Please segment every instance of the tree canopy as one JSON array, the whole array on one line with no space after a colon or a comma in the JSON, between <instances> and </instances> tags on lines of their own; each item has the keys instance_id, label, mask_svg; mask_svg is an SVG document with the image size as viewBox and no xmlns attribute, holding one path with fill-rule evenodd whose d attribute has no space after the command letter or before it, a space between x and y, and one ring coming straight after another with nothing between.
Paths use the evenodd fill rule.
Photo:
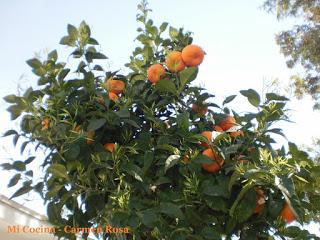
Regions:
<instances>
[{"instance_id":1,"label":"tree canopy","mask_svg":"<svg viewBox=\"0 0 320 240\"><path fill-rule=\"evenodd\" d=\"M61 230L56 232L57 236L76 240L75 234L63 231L65 226L88 228L101 226L128 227L130 233L105 231L96 234L101 239L134 239L141 240L164 239L186 240L219 239L231 239L236 236L242 239L273 239L294 237L298 239L320 239L305 230L288 224L294 221L302 224L312 221L320 210L320 196L319 185L320 167L292 142L280 148L276 143L275 135L285 136L282 130L274 125L280 121L288 121L286 105L289 99L271 92L262 97L253 89L240 90L240 94L228 96L222 103L216 101L213 94L193 83L205 58L203 49L193 43L192 34L181 28L172 27L165 21L158 28L150 18L147 4L144 0L138 7L137 21L140 25L137 38L138 44L126 65L128 72L125 76L118 71L105 70L102 63L108 58L97 49L98 41L93 38L89 27L84 21L78 27L68 24L67 33L59 43L70 47L70 62L60 62L57 51L50 52L44 61L32 57L27 63L38 78L38 89L28 88L22 96L13 94L5 97L13 120L18 119L22 125L20 130L9 129L4 135L13 137L14 144L20 143L21 153L28 146L34 146L36 151L46 150L46 157L30 156L26 159L1 164L4 169L17 172L8 183L10 188L22 182L22 186L11 197L17 197L32 191L39 193L46 202L49 221ZM255 110L240 113L228 107L229 102L240 98ZM43 178L33 178L34 173L29 164L37 160L43 168ZM88 238L88 232L83 232L81 237Z\"/></svg>"},{"instance_id":2,"label":"tree canopy","mask_svg":"<svg viewBox=\"0 0 320 240\"><path fill-rule=\"evenodd\" d=\"M292 77L296 97L300 98L306 94L310 94L315 101L314 109L320 109L320 61L320 0L267 0L264 4L265 9L270 12L275 12L278 18L282 19L290 17L295 17L301 20L301 23L296 25L291 29L282 31L276 35L276 39L277 43L280 47L282 53L287 59L287 65L289 68L293 68L297 66L302 66L303 71L293 76Z\"/></svg>"}]
</instances>

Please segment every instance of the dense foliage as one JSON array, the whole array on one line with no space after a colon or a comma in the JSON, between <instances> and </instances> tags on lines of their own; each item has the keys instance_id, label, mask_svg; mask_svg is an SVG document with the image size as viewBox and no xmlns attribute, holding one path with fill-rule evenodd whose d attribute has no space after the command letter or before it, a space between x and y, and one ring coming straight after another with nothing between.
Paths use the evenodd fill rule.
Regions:
<instances>
[{"instance_id":1,"label":"dense foliage","mask_svg":"<svg viewBox=\"0 0 320 240\"><path fill-rule=\"evenodd\" d=\"M228 108L228 104L235 99L236 95L229 96L220 104L216 103L213 95L203 89L192 84L201 66L187 66L175 71L165 70L160 79L152 83L148 78L148 70L150 66L164 63L167 55L173 50L180 52L192 43L191 33L169 26L164 22L157 28L148 16L147 4L143 2L139 7L138 22L143 26L138 28L137 40L140 44L134 51L127 66L128 74L122 75L118 72L106 71L101 64L107 57L97 49L98 43L91 35L89 26L83 21L78 28L68 24L68 35L62 38L60 43L69 46L72 50L69 64L58 61L57 51L51 51L43 62L35 58L27 61L34 74L39 77L37 90L30 88L22 96L10 95L4 98L11 105L8 109L13 119L20 119L21 131L9 130L4 135L13 137L15 145L21 138L21 152L29 145L47 149L45 159L31 155L27 160L1 164L5 170L14 170L18 172L9 183L10 188L22 180L23 186L11 197L17 197L32 191L38 192L46 201L49 221L56 226L94 227L109 225L130 228L129 234L104 234L99 238L124 239L219 239L237 236L243 239L276 239L280 237L295 237L299 239L319 239L306 231L286 223L295 220L305 224L310 221L313 213L319 212L320 195L319 186L320 167L311 160L305 152L299 150L294 143L289 142L288 147L276 148L274 135L284 136L282 130L274 126L277 122L289 120L285 108L288 98L269 92L263 98L253 89L240 91L254 111L241 114ZM29 166L32 161L39 161L43 168L44 174L40 181L33 178L33 171ZM76 238L60 230L56 235L70 239Z\"/></svg>"}]
</instances>

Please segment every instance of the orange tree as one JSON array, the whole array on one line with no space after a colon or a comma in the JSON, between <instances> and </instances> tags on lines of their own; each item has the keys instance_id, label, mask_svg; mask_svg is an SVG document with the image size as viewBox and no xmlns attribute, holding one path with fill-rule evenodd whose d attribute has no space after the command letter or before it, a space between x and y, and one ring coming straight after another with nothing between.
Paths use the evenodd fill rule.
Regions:
<instances>
[{"instance_id":1,"label":"orange tree","mask_svg":"<svg viewBox=\"0 0 320 240\"><path fill-rule=\"evenodd\" d=\"M274 123L288 120L285 106L288 98L268 92L263 99L252 89L240 91L256 109L252 112L239 113L226 107L237 95L228 96L221 105L214 103L214 97L204 89L192 85L204 56L203 50L192 43L191 33L170 26L167 34L168 23L163 23L157 28L148 17L147 3L141 2L136 20L143 26L138 29L137 40L140 44L131 55L127 75L106 71L96 62L108 58L94 46L99 44L91 35L89 26L84 22L77 28L68 24L68 35L62 38L60 43L71 47L73 60L67 64L59 61L56 51L51 51L43 62L35 58L27 61L35 75L39 77L37 89L28 88L22 96L10 95L4 99L12 105L8 108L13 120L20 118L21 130L8 130L3 136L12 136L15 144L21 138L21 153L29 143L37 149L47 149L45 159L31 156L24 161L15 161L2 164L3 169L18 171L9 182L10 188L21 181L22 187L17 190L12 197L16 197L32 191L38 192L46 202L49 221L60 230L55 233L60 237L75 239L74 234L63 232L63 227L67 225L86 228L103 226L128 227L130 232L126 234L105 232L99 235L100 239L196 239L230 239L237 236L243 239L285 239L290 236L299 239L319 239L307 231L287 223L294 221L307 224L320 210L319 167L290 141L287 148L276 149L274 134L284 135L281 129L274 127ZM33 161L38 161L43 168L43 177L37 181L32 178L33 170L28 166Z\"/></svg>"}]
</instances>

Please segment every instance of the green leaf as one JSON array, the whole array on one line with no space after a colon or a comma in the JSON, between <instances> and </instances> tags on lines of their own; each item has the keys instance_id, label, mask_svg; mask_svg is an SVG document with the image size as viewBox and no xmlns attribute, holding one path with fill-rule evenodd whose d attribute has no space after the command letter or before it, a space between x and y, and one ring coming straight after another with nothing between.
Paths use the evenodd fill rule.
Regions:
<instances>
[{"instance_id":1,"label":"green leaf","mask_svg":"<svg viewBox=\"0 0 320 240\"><path fill-rule=\"evenodd\" d=\"M172 155L168 157L165 162L165 172L172 167L178 163L180 158L180 155Z\"/></svg>"},{"instance_id":2,"label":"green leaf","mask_svg":"<svg viewBox=\"0 0 320 240\"><path fill-rule=\"evenodd\" d=\"M226 97L222 104L223 105L227 104L228 103L229 103L235 99L237 95L231 95L227 97Z\"/></svg>"},{"instance_id":3,"label":"green leaf","mask_svg":"<svg viewBox=\"0 0 320 240\"><path fill-rule=\"evenodd\" d=\"M169 36L172 37L170 38L174 40L178 37L179 33L177 29L170 26L169 31Z\"/></svg>"},{"instance_id":4,"label":"green leaf","mask_svg":"<svg viewBox=\"0 0 320 240\"><path fill-rule=\"evenodd\" d=\"M223 178L218 178L218 182L215 183L209 180L204 181L201 186L202 192L204 194L209 195L207 196L222 197L228 197L227 181Z\"/></svg>"},{"instance_id":5,"label":"green leaf","mask_svg":"<svg viewBox=\"0 0 320 240\"><path fill-rule=\"evenodd\" d=\"M160 204L160 212L165 214L171 217L176 217L180 219L184 219L184 216L182 212L178 206L172 203L167 202L163 202L161 203Z\"/></svg>"},{"instance_id":6,"label":"green leaf","mask_svg":"<svg viewBox=\"0 0 320 240\"><path fill-rule=\"evenodd\" d=\"M98 119L93 119L89 120L89 122L88 129L91 130L96 130L100 128L106 123L106 119L102 118Z\"/></svg>"},{"instance_id":7,"label":"green leaf","mask_svg":"<svg viewBox=\"0 0 320 240\"><path fill-rule=\"evenodd\" d=\"M25 182L23 186L14 193L10 198L10 199L15 198L22 195L27 193L31 191L33 188L31 186L31 181L27 181L29 182Z\"/></svg>"},{"instance_id":8,"label":"green leaf","mask_svg":"<svg viewBox=\"0 0 320 240\"><path fill-rule=\"evenodd\" d=\"M66 68L68 69L63 69L59 72L58 76L58 80L60 81L64 80L66 76L67 76L70 71L70 69Z\"/></svg>"},{"instance_id":9,"label":"green leaf","mask_svg":"<svg viewBox=\"0 0 320 240\"><path fill-rule=\"evenodd\" d=\"M25 171L26 169L26 164L22 161L14 161L12 165L12 168L18 171Z\"/></svg>"},{"instance_id":10,"label":"green leaf","mask_svg":"<svg viewBox=\"0 0 320 240\"><path fill-rule=\"evenodd\" d=\"M136 165L132 163L130 163L123 167L125 171L135 178L137 180L141 182L143 182L142 176L143 174L143 170L142 172L141 168Z\"/></svg>"},{"instance_id":11,"label":"green leaf","mask_svg":"<svg viewBox=\"0 0 320 240\"><path fill-rule=\"evenodd\" d=\"M8 95L3 98L6 102L11 103L17 103L18 97L16 95L12 94L10 95Z\"/></svg>"},{"instance_id":12,"label":"green leaf","mask_svg":"<svg viewBox=\"0 0 320 240\"><path fill-rule=\"evenodd\" d=\"M249 90L241 90L240 92L243 96L247 97L248 100L253 106L258 107L260 103L260 97L258 93L256 91L252 89L247 89Z\"/></svg>"},{"instance_id":13,"label":"green leaf","mask_svg":"<svg viewBox=\"0 0 320 240\"><path fill-rule=\"evenodd\" d=\"M143 171L146 172L152 164L154 157L152 152L150 151L146 151L144 155L143 167Z\"/></svg>"},{"instance_id":14,"label":"green leaf","mask_svg":"<svg viewBox=\"0 0 320 240\"><path fill-rule=\"evenodd\" d=\"M11 164L7 163L4 163L0 165L1 166L3 170L12 170L13 169Z\"/></svg>"},{"instance_id":15,"label":"green leaf","mask_svg":"<svg viewBox=\"0 0 320 240\"><path fill-rule=\"evenodd\" d=\"M207 163L209 164L212 163L212 159L211 159L208 157L204 155L200 154L192 161L192 162L200 164Z\"/></svg>"},{"instance_id":16,"label":"green leaf","mask_svg":"<svg viewBox=\"0 0 320 240\"><path fill-rule=\"evenodd\" d=\"M198 72L198 67L188 67L179 73L180 83L181 81L181 86L180 90L182 91L188 83L189 83L196 79Z\"/></svg>"},{"instance_id":17,"label":"green leaf","mask_svg":"<svg viewBox=\"0 0 320 240\"><path fill-rule=\"evenodd\" d=\"M65 36L63 37L62 37L59 43L62 45L67 45L73 47L75 46L75 42L76 40L69 37L70 36Z\"/></svg>"},{"instance_id":18,"label":"green leaf","mask_svg":"<svg viewBox=\"0 0 320 240\"><path fill-rule=\"evenodd\" d=\"M18 118L21 114L21 112L24 110L20 107L22 106L17 105L13 105L9 107L8 106L7 111L9 111L11 114L11 120L14 120Z\"/></svg>"},{"instance_id":19,"label":"green leaf","mask_svg":"<svg viewBox=\"0 0 320 240\"><path fill-rule=\"evenodd\" d=\"M69 149L65 152L65 157L69 160L74 160L79 156L80 152L80 148L79 144L75 143L75 144L70 145Z\"/></svg>"},{"instance_id":20,"label":"green leaf","mask_svg":"<svg viewBox=\"0 0 320 240\"><path fill-rule=\"evenodd\" d=\"M64 179L69 180L69 175L68 177L67 171L65 167L66 166L64 166L60 164L54 164L50 166L47 171L52 174L55 178L60 178Z\"/></svg>"},{"instance_id":21,"label":"green leaf","mask_svg":"<svg viewBox=\"0 0 320 240\"><path fill-rule=\"evenodd\" d=\"M151 209L147 209L147 210L142 211L139 213L138 214L140 217L143 224L150 227L154 225L158 219L158 215L156 214L155 210Z\"/></svg>"},{"instance_id":22,"label":"green leaf","mask_svg":"<svg viewBox=\"0 0 320 240\"><path fill-rule=\"evenodd\" d=\"M14 186L18 183L21 178L21 174L15 174L11 179L9 182L7 187L10 188L8 187L13 187Z\"/></svg>"},{"instance_id":23,"label":"green leaf","mask_svg":"<svg viewBox=\"0 0 320 240\"><path fill-rule=\"evenodd\" d=\"M234 214L234 212L239 203L245 195L253 186L252 182L247 182L240 192L237 196L236 200L235 201L231 207L229 213L232 218Z\"/></svg>"},{"instance_id":24,"label":"green leaf","mask_svg":"<svg viewBox=\"0 0 320 240\"><path fill-rule=\"evenodd\" d=\"M190 114L188 112L184 112L177 115L177 124L178 128L184 131L188 131L189 129L189 120Z\"/></svg>"},{"instance_id":25,"label":"green leaf","mask_svg":"<svg viewBox=\"0 0 320 240\"><path fill-rule=\"evenodd\" d=\"M271 100L280 101L288 101L289 99L283 96L278 95L274 93L267 93L266 95L267 101L273 101Z\"/></svg>"},{"instance_id":26,"label":"green leaf","mask_svg":"<svg viewBox=\"0 0 320 240\"><path fill-rule=\"evenodd\" d=\"M5 132L3 136L4 137L12 135L18 135L17 131L13 130L9 130Z\"/></svg>"},{"instance_id":27,"label":"green leaf","mask_svg":"<svg viewBox=\"0 0 320 240\"><path fill-rule=\"evenodd\" d=\"M40 68L42 65L42 63L36 58L32 58L34 59L30 59L26 61L27 64L34 69Z\"/></svg>"},{"instance_id":28,"label":"green leaf","mask_svg":"<svg viewBox=\"0 0 320 240\"><path fill-rule=\"evenodd\" d=\"M250 218L253 213L256 206L256 192L252 189L250 189L241 200L237 206L234 212L234 216L237 220L239 223L247 221Z\"/></svg>"},{"instance_id":29,"label":"green leaf","mask_svg":"<svg viewBox=\"0 0 320 240\"><path fill-rule=\"evenodd\" d=\"M164 22L160 25L159 30L160 28L160 32L164 32L166 29L168 25L168 23L166 22Z\"/></svg>"},{"instance_id":30,"label":"green leaf","mask_svg":"<svg viewBox=\"0 0 320 240\"><path fill-rule=\"evenodd\" d=\"M67 25L67 29L69 36L73 39L77 39L78 35L78 31L76 27L70 24Z\"/></svg>"},{"instance_id":31,"label":"green leaf","mask_svg":"<svg viewBox=\"0 0 320 240\"><path fill-rule=\"evenodd\" d=\"M158 91L162 93L171 93L175 94L177 91L175 85L171 80L167 79L162 79L157 82L155 86Z\"/></svg>"},{"instance_id":32,"label":"green leaf","mask_svg":"<svg viewBox=\"0 0 320 240\"><path fill-rule=\"evenodd\" d=\"M284 233L286 236L294 238L298 236L301 232L301 228L300 228L296 226L290 226L284 229Z\"/></svg>"},{"instance_id":33,"label":"green leaf","mask_svg":"<svg viewBox=\"0 0 320 240\"><path fill-rule=\"evenodd\" d=\"M55 50L51 51L48 55L48 60L53 60L55 63L57 61L58 55L57 50Z\"/></svg>"},{"instance_id":34,"label":"green leaf","mask_svg":"<svg viewBox=\"0 0 320 240\"><path fill-rule=\"evenodd\" d=\"M92 38L91 37L88 41L88 44L95 45L99 45L98 41L96 39Z\"/></svg>"},{"instance_id":35,"label":"green leaf","mask_svg":"<svg viewBox=\"0 0 320 240\"><path fill-rule=\"evenodd\" d=\"M160 140L159 142L160 139L161 141L161 138L158 140L158 145L157 145L156 149L169 151L171 153L176 155L180 155L180 153L179 149L168 144L159 144Z\"/></svg>"},{"instance_id":36,"label":"green leaf","mask_svg":"<svg viewBox=\"0 0 320 240\"><path fill-rule=\"evenodd\" d=\"M61 210L62 206L53 202L49 202L47 206L47 212L48 218L50 222L58 225L61 224Z\"/></svg>"},{"instance_id":37,"label":"green leaf","mask_svg":"<svg viewBox=\"0 0 320 240\"><path fill-rule=\"evenodd\" d=\"M201 232L201 235L206 239L213 240L217 240L221 239L221 232L220 234L214 226L210 226L212 227L204 227Z\"/></svg>"},{"instance_id":38,"label":"green leaf","mask_svg":"<svg viewBox=\"0 0 320 240\"><path fill-rule=\"evenodd\" d=\"M123 109L117 112L115 113L121 118L130 118L130 113L127 109Z\"/></svg>"},{"instance_id":39,"label":"green leaf","mask_svg":"<svg viewBox=\"0 0 320 240\"><path fill-rule=\"evenodd\" d=\"M101 53L97 52L87 52L85 55L87 60L98 59L107 59L109 58L105 55ZM91 62L90 60L89 62Z\"/></svg>"}]
</instances>

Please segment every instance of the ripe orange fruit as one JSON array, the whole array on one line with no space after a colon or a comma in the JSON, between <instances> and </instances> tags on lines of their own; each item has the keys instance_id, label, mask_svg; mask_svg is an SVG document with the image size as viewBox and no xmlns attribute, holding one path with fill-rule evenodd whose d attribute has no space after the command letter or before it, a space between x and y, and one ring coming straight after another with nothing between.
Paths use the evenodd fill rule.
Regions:
<instances>
[{"instance_id":1,"label":"ripe orange fruit","mask_svg":"<svg viewBox=\"0 0 320 240\"><path fill-rule=\"evenodd\" d=\"M215 127L214 125L214 130L217 132L223 132L224 131L220 126L216 125Z\"/></svg>"},{"instance_id":2,"label":"ripe orange fruit","mask_svg":"<svg viewBox=\"0 0 320 240\"><path fill-rule=\"evenodd\" d=\"M291 223L292 221L296 220L296 217L292 208L286 201L281 212L281 218L287 222L287 223Z\"/></svg>"},{"instance_id":3,"label":"ripe orange fruit","mask_svg":"<svg viewBox=\"0 0 320 240\"><path fill-rule=\"evenodd\" d=\"M183 70L184 68L185 70L185 65L182 59L181 52L177 51L172 51L166 58L166 65L168 68L170 72L178 72Z\"/></svg>"},{"instance_id":4,"label":"ripe orange fruit","mask_svg":"<svg viewBox=\"0 0 320 240\"><path fill-rule=\"evenodd\" d=\"M187 46L182 50L182 59L186 66L197 66L201 64L204 58L204 52L201 47L197 46L197 45L192 44Z\"/></svg>"},{"instance_id":5,"label":"ripe orange fruit","mask_svg":"<svg viewBox=\"0 0 320 240\"><path fill-rule=\"evenodd\" d=\"M236 125L236 121L235 118L229 115L229 116L220 121L219 126L225 131L226 131L232 127L234 127Z\"/></svg>"},{"instance_id":6,"label":"ripe orange fruit","mask_svg":"<svg viewBox=\"0 0 320 240\"><path fill-rule=\"evenodd\" d=\"M47 117L43 119L41 123L42 127L41 131L42 130L47 130L49 127L49 121L50 123L49 118L48 119Z\"/></svg>"},{"instance_id":7,"label":"ripe orange fruit","mask_svg":"<svg viewBox=\"0 0 320 240\"><path fill-rule=\"evenodd\" d=\"M207 138L208 142L211 142L212 140L212 132L210 131L204 131L200 134L203 136L206 138ZM209 144L206 142L201 142L201 145L205 147L209 147Z\"/></svg>"},{"instance_id":8,"label":"ripe orange fruit","mask_svg":"<svg viewBox=\"0 0 320 240\"><path fill-rule=\"evenodd\" d=\"M244 136L244 135L243 131L239 130L240 131L230 132L230 136L233 137L237 137Z\"/></svg>"},{"instance_id":9,"label":"ripe orange fruit","mask_svg":"<svg viewBox=\"0 0 320 240\"><path fill-rule=\"evenodd\" d=\"M115 102L118 100L119 96L113 92L109 92L108 97L109 95L109 99Z\"/></svg>"},{"instance_id":10,"label":"ripe orange fruit","mask_svg":"<svg viewBox=\"0 0 320 240\"><path fill-rule=\"evenodd\" d=\"M93 130L88 130L87 135L86 133L87 140L86 138L86 143L89 145L93 144L93 140L94 142L93 138L95 134L95 131Z\"/></svg>"},{"instance_id":11,"label":"ripe orange fruit","mask_svg":"<svg viewBox=\"0 0 320 240\"><path fill-rule=\"evenodd\" d=\"M186 164L190 163L190 159L188 155L183 156L183 159L182 159L185 164Z\"/></svg>"},{"instance_id":12,"label":"ripe orange fruit","mask_svg":"<svg viewBox=\"0 0 320 240\"><path fill-rule=\"evenodd\" d=\"M263 190L259 188L255 188L256 194L256 206L254 212L254 213L259 214L263 209L265 205L265 196Z\"/></svg>"},{"instance_id":13,"label":"ripe orange fruit","mask_svg":"<svg viewBox=\"0 0 320 240\"><path fill-rule=\"evenodd\" d=\"M218 172L223 164L224 163L224 159L223 159L214 151L210 148L205 150L204 150L202 154L208 157L214 161L211 163L204 163L202 164L202 168L206 171L211 173Z\"/></svg>"},{"instance_id":14,"label":"ripe orange fruit","mask_svg":"<svg viewBox=\"0 0 320 240\"><path fill-rule=\"evenodd\" d=\"M206 104L204 104L200 106L196 104L193 104L192 107L192 111L197 114L200 115L204 115L208 112L208 108Z\"/></svg>"},{"instance_id":15,"label":"ripe orange fruit","mask_svg":"<svg viewBox=\"0 0 320 240\"><path fill-rule=\"evenodd\" d=\"M115 148L115 144L113 143L107 143L103 145L105 146L104 147L107 151L112 152L113 152Z\"/></svg>"},{"instance_id":16,"label":"ripe orange fruit","mask_svg":"<svg viewBox=\"0 0 320 240\"><path fill-rule=\"evenodd\" d=\"M165 74L165 68L160 64L154 64L150 66L147 72L148 80L152 83L154 84L160 80Z\"/></svg>"},{"instance_id":17,"label":"ripe orange fruit","mask_svg":"<svg viewBox=\"0 0 320 240\"><path fill-rule=\"evenodd\" d=\"M119 80L114 80L111 78L109 78L105 83L105 85L108 91L116 94L119 94L123 92L125 88L125 83L123 81Z\"/></svg>"}]
</instances>

